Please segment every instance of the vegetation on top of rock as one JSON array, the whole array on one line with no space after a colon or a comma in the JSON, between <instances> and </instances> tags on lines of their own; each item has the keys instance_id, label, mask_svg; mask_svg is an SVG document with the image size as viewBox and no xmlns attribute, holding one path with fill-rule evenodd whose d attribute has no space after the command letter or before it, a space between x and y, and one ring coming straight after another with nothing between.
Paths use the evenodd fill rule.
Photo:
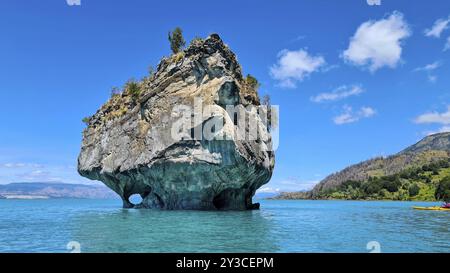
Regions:
<instances>
[{"instance_id":1,"label":"vegetation on top of rock","mask_svg":"<svg viewBox=\"0 0 450 273\"><path fill-rule=\"evenodd\" d=\"M241 83L240 96L245 103L250 103L254 105L260 105L260 103L257 91L259 84L257 80L253 76L243 77L240 66L234 54L221 40L217 34L213 34L209 37L205 39L196 36L191 42L188 48L183 49L185 44L181 29L177 28L169 33L169 40L171 43L171 48L175 49L174 54L167 58L163 58L155 70L151 65L148 69L148 75L143 77L140 81L132 79L126 82L122 88L113 87L111 91L111 97L89 120L84 118L85 125L96 127L102 125L104 121L108 121L123 117L127 113L132 112L133 108L138 105L143 97L147 98L152 94L160 92L164 89L159 78L166 77L164 74L158 76L158 71L163 71L167 69L169 65L176 65L171 68L173 72L184 66L182 60L186 59L189 63L191 57L206 54L211 54L205 51L217 52L223 55L226 60L227 69L235 73L233 77Z\"/></svg>"},{"instance_id":2,"label":"vegetation on top of rock","mask_svg":"<svg viewBox=\"0 0 450 273\"><path fill-rule=\"evenodd\" d=\"M242 77L242 81L241 82L242 86L242 90L241 91L242 95L247 101L251 101L254 105L261 105L260 100L258 94L258 90L260 86L259 82L256 78L249 74L245 77Z\"/></svg>"},{"instance_id":3,"label":"vegetation on top of rock","mask_svg":"<svg viewBox=\"0 0 450 273\"><path fill-rule=\"evenodd\" d=\"M135 100L136 101L140 95L142 91L140 85L136 80L132 79L130 79L125 85L125 91L132 96L133 100Z\"/></svg>"},{"instance_id":4,"label":"vegetation on top of rock","mask_svg":"<svg viewBox=\"0 0 450 273\"><path fill-rule=\"evenodd\" d=\"M88 125L91 119L91 117L84 117L82 120L82 122L86 124L87 125Z\"/></svg>"},{"instance_id":5,"label":"vegetation on top of rock","mask_svg":"<svg viewBox=\"0 0 450 273\"><path fill-rule=\"evenodd\" d=\"M190 45L192 45L194 46L202 42L204 39L198 36L196 36L191 40Z\"/></svg>"},{"instance_id":6,"label":"vegetation on top of rock","mask_svg":"<svg viewBox=\"0 0 450 273\"><path fill-rule=\"evenodd\" d=\"M174 54L170 57L170 62L173 63L177 63L182 60L185 56L185 53L182 51L179 52Z\"/></svg>"},{"instance_id":7,"label":"vegetation on top of rock","mask_svg":"<svg viewBox=\"0 0 450 273\"><path fill-rule=\"evenodd\" d=\"M174 54L176 54L180 52L182 50L186 43L183 36L182 31L182 29L178 27L176 27L171 33L169 30L168 37L168 41L169 39L171 49Z\"/></svg>"},{"instance_id":8,"label":"vegetation on top of rock","mask_svg":"<svg viewBox=\"0 0 450 273\"><path fill-rule=\"evenodd\" d=\"M246 78L245 79L246 83L252 88L257 91L260 86L260 84L256 78L250 74L247 74Z\"/></svg>"}]
</instances>

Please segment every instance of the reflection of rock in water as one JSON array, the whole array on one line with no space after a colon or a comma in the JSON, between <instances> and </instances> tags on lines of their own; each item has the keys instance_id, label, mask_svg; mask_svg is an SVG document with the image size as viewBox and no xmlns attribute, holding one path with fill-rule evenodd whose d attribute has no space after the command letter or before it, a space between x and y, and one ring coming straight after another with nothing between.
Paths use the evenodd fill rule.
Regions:
<instances>
[{"instance_id":1,"label":"reflection of rock in water","mask_svg":"<svg viewBox=\"0 0 450 273\"><path fill-rule=\"evenodd\" d=\"M274 154L271 150L272 142L266 122L253 110L246 107L260 105L256 88L243 78L240 66L234 54L223 42L216 33L204 40L196 41L181 53L161 61L155 75L140 83L134 83L134 89L140 88L140 94L136 95L130 91L114 96L89 119L88 126L83 134L83 143L78 162L78 171L82 176L103 182L121 197L125 208L137 207L142 208L220 210L241 210L258 208L258 204L252 204L252 198L257 189L269 181L274 167ZM192 106L197 99L201 99L204 106L211 110L211 114L205 116L196 112L193 122L187 130L191 134L204 126L213 117L221 121L222 128L209 129L221 131L224 140L209 139L195 136L195 140L185 140L173 139L172 130L180 120L180 113L173 111L175 106ZM239 118L232 117L226 110L227 105L238 107L240 113ZM129 197L134 194L140 194L144 200L136 206L130 202ZM238 119L243 121L242 131L238 129Z\"/></svg>"},{"instance_id":2,"label":"reflection of rock in water","mask_svg":"<svg viewBox=\"0 0 450 273\"><path fill-rule=\"evenodd\" d=\"M264 217L262 211L223 212L207 211L172 211L144 210L119 210L114 212L101 214L96 213L81 215L73 219L72 224L80 227L75 229L74 240L81 242L82 252L270 252L279 250L272 232L274 228L271 220Z\"/></svg>"}]
</instances>

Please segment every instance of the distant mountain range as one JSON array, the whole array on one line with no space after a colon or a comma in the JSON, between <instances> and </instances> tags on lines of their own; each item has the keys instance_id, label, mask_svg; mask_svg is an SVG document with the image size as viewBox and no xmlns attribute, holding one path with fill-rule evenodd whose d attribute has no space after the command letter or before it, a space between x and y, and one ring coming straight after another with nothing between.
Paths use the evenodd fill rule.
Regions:
<instances>
[{"instance_id":1,"label":"distant mountain range","mask_svg":"<svg viewBox=\"0 0 450 273\"><path fill-rule=\"evenodd\" d=\"M26 182L22 183L14 183L2 185L0 183L0 199L9 198L29 199L44 198L73 198L96 199L106 199L117 198L117 195L111 190L105 186L101 185L95 185L73 184L65 183L35 182Z\"/></svg>"},{"instance_id":2,"label":"distant mountain range","mask_svg":"<svg viewBox=\"0 0 450 273\"><path fill-rule=\"evenodd\" d=\"M255 199L258 200L264 199L268 199L278 196L279 193L275 192L258 192L258 190L254 196Z\"/></svg>"},{"instance_id":3,"label":"distant mountain range","mask_svg":"<svg viewBox=\"0 0 450 273\"><path fill-rule=\"evenodd\" d=\"M441 133L432 135L426 137L417 143L392 156L375 158L353 165L342 170L327 177L318 184L310 192L300 192L282 193L274 199L386 199L405 200L418 199L430 201L434 199L434 191L439 180L445 176L450 175L449 161L450 157L450 133Z\"/></svg>"}]
</instances>

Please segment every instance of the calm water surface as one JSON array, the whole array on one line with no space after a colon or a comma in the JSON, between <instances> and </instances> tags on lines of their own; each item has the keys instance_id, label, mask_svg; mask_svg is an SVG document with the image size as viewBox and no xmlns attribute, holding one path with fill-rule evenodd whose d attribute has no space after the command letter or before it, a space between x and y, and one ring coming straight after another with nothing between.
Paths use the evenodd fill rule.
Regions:
<instances>
[{"instance_id":1,"label":"calm water surface","mask_svg":"<svg viewBox=\"0 0 450 273\"><path fill-rule=\"evenodd\" d=\"M261 210L240 212L166 211L138 210L125 210L120 208L121 203L117 200L50 199L52 200L0 200L0 252L68 252L67 243L74 240L80 243L82 252L367 252L367 242L378 241L382 252L450 252L450 212L430 211L416 211L410 208L414 205L432 206L436 203L325 201L262 201Z\"/></svg>"}]
</instances>

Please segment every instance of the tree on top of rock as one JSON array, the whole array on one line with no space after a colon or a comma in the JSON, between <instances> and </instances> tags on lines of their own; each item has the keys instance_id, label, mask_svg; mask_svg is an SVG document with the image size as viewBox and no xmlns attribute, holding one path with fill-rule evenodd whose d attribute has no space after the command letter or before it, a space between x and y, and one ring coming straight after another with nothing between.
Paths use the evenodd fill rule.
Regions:
<instances>
[{"instance_id":1,"label":"tree on top of rock","mask_svg":"<svg viewBox=\"0 0 450 273\"><path fill-rule=\"evenodd\" d=\"M170 44L171 49L174 54L176 54L180 52L185 45L186 43L183 37L182 33L182 29L178 27L177 27L171 32L169 32L168 37Z\"/></svg>"},{"instance_id":2,"label":"tree on top of rock","mask_svg":"<svg viewBox=\"0 0 450 273\"><path fill-rule=\"evenodd\" d=\"M257 79L253 76L249 74L248 73L245 79L246 83L253 89L256 91L257 91L260 86L260 85Z\"/></svg>"}]
</instances>

